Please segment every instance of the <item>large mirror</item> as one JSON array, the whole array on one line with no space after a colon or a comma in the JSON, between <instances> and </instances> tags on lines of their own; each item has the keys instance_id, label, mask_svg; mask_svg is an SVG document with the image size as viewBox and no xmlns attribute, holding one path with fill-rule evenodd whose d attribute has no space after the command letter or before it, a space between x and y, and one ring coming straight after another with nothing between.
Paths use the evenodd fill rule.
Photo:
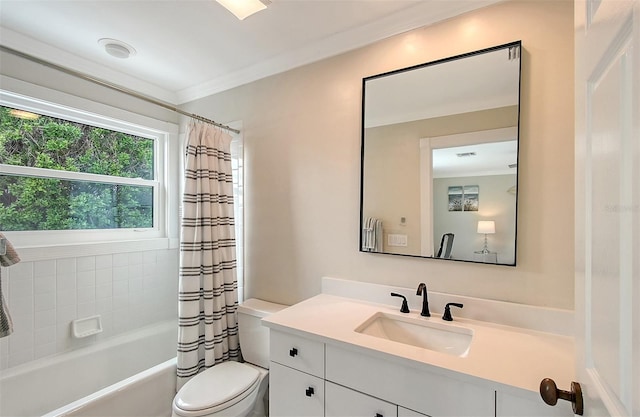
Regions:
<instances>
[{"instance_id":1,"label":"large mirror","mask_svg":"<svg viewBox=\"0 0 640 417\"><path fill-rule=\"evenodd\" d=\"M360 251L472 262L516 265L516 246L520 77L520 41L363 79Z\"/></svg>"}]
</instances>

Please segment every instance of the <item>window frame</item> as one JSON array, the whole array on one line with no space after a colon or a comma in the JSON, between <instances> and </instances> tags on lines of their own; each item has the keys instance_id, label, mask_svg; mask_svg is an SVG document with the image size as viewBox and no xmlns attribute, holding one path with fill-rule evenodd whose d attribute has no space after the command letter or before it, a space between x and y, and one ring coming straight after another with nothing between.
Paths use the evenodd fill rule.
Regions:
<instances>
[{"instance_id":1,"label":"window frame","mask_svg":"<svg viewBox=\"0 0 640 417\"><path fill-rule=\"evenodd\" d=\"M3 232L16 247L31 248L38 248L65 245L84 245L92 243L110 243L128 241L167 239L173 224L169 221L172 203L168 197L169 169L171 165L169 147L172 137L176 137L176 132L165 131L139 123L112 117L0 89L0 104L6 106L88 125L112 130L153 140L154 144L154 178L149 180L55 170L0 164L0 173L12 175L25 175L70 180L75 180L149 186L153 186L153 211L154 215L153 228L100 229L86 229L47 231L9 231ZM153 242L150 246L176 246L176 242L168 245ZM107 106L99 105L104 112L108 113ZM162 122L167 127L174 127L177 131L177 126ZM133 114L130 119L141 118Z\"/></svg>"},{"instance_id":2,"label":"window frame","mask_svg":"<svg viewBox=\"0 0 640 417\"><path fill-rule=\"evenodd\" d=\"M234 192L234 217L236 236L236 266L237 264L236 274L238 289L238 296L239 302L244 302L245 286L244 274L245 268L245 229L244 207L245 174L244 147L243 126L241 121L229 123L229 126L240 131L240 133L230 133L232 137L231 150Z\"/></svg>"}]
</instances>

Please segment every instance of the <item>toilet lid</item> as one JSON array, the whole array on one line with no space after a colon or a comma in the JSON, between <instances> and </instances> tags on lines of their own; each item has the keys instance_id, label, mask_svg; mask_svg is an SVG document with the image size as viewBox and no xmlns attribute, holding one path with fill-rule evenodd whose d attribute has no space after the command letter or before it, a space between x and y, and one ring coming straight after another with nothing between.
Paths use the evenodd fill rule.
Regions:
<instances>
[{"instance_id":1,"label":"toilet lid","mask_svg":"<svg viewBox=\"0 0 640 417\"><path fill-rule=\"evenodd\" d=\"M227 361L210 368L190 379L179 391L174 403L181 409L187 411L197 411L211 408L239 397L238 400L245 398L242 394L249 390L258 382L260 375L258 370L244 364L231 361Z\"/></svg>"}]
</instances>

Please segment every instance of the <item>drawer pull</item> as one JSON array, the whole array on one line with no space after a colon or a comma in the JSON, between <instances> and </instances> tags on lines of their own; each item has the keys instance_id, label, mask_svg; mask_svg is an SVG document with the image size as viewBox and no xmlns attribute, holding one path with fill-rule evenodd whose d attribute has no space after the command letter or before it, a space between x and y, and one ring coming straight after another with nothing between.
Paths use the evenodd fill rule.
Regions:
<instances>
[{"instance_id":1,"label":"drawer pull","mask_svg":"<svg viewBox=\"0 0 640 417\"><path fill-rule=\"evenodd\" d=\"M377 414L376 412L375 417L384 417L382 414L378 413Z\"/></svg>"},{"instance_id":2,"label":"drawer pull","mask_svg":"<svg viewBox=\"0 0 640 417\"><path fill-rule=\"evenodd\" d=\"M297 356L298 352L297 348L292 348L291 350L290 348L289 354L292 358L293 357Z\"/></svg>"},{"instance_id":3,"label":"drawer pull","mask_svg":"<svg viewBox=\"0 0 640 417\"><path fill-rule=\"evenodd\" d=\"M306 389L305 393L307 397L310 397L314 395L314 388L312 387L310 387Z\"/></svg>"}]
</instances>

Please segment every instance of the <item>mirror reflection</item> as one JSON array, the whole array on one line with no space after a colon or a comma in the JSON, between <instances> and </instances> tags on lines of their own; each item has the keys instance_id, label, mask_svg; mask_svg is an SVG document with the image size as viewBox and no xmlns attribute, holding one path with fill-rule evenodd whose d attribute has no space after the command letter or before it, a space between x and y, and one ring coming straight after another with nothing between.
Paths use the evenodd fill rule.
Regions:
<instances>
[{"instance_id":1,"label":"mirror reflection","mask_svg":"<svg viewBox=\"0 0 640 417\"><path fill-rule=\"evenodd\" d=\"M516 264L516 229L518 140L520 75L520 41L509 44L363 79L362 177L361 182L361 251L509 265Z\"/></svg>"}]
</instances>

